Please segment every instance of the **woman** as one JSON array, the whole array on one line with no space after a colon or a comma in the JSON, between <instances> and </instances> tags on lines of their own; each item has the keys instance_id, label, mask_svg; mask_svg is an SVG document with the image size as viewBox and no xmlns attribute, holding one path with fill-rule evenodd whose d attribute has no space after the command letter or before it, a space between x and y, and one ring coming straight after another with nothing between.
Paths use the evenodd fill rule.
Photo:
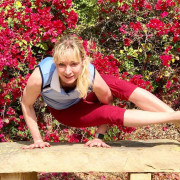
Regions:
<instances>
[{"instance_id":1,"label":"woman","mask_svg":"<svg viewBox=\"0 0 180 180\"><path fill-rule=\"evenodd\" d=\"M21 104L25 120L34 140L34 143L28 146L24 146L23 149L28 149L50 147L49 143L43 141L38 128L36 117L33 105L40 93L47 104L48 108L53 116L60 122L66 125L74 127L80 127L99 126L94 139L86 143L87 146L110 147L105 143L103 141L103 136L107 129L107 124L119 124L130 127L136 127L158 123L166 123L171 122L176 123L180 121L180 111L175 112L168 106L149 92L130 83L108 75L100 75L90 63L82 44L80 40L75 35L68 35L61 38L59 42L55 46L53 54L53 58L49 57L41 61L30 77L23 93ZM113 106L111 104L113 96L133 102L143 110L128 110Z\"/></svg>"}]
</instances>

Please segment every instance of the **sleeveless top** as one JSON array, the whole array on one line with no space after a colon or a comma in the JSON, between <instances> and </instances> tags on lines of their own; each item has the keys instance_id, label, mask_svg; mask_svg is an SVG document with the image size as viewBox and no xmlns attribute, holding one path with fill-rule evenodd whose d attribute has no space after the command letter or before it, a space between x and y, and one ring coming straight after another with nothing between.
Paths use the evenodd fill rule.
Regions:
<instances>
[{"instance_id":1,"label":"sleeveless top","mask_svg":"<svg viewBox=\"0 0 180 180\"><path fill-rule=\"evenodd\" d=\"M79 92L76 88L73 90L67 93L64 90L61 86L60 83L59 78L56 67L53 61L53 58L51 57L47 57L38 64L39 69L41 74L42 80L41 94L46 104L50 107L58 110L65 109L79 102L82 98L79 97L80 93ZM94 66L90 63L89 65L90 77L90 81L92 85L94 78L95 74L95 70ZM90 86L89 89L91 88Z\"/></svg>"}]
</instances>

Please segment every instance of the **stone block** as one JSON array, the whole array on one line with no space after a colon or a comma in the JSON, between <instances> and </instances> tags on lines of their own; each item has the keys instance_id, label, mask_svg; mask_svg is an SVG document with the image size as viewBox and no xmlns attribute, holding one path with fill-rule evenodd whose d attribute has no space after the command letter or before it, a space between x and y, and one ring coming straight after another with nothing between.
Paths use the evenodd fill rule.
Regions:
<instances>
[{"instance_id":1,"label":"stone block","mask_svg":"<svg viewBox=\"0 0 180 180\"><path fill-rule=\"evenodd\" d=\"M98 172L165 172L180 172L180 143L174 140L150 140L148 141L120 141L111 143L107 143L113 147L111 148L99 148L95 147L89 148L80 143L73 144L69 143L52 143L50 148L27 150L22 150L21 148L24 144L28 144L28 142L10 142L0 143L0 173L16 173L39 172L87 172L91 171Z\"/></svg>"}]
</instances>

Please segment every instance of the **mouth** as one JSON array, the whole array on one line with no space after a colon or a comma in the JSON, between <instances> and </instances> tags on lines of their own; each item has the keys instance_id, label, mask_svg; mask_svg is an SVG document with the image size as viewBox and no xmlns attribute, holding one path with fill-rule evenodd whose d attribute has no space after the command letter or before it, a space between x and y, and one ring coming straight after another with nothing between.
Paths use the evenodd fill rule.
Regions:
<instances>
[{"instance_id":1,"label":"mouth","mask_svg":"<svg viewBox=\"0 0 180 180\"><path fill-rule=\"evenodd\" d=\"M71 79L75 76L63 76L67 79Z\"/></svg>"}]
</instances>

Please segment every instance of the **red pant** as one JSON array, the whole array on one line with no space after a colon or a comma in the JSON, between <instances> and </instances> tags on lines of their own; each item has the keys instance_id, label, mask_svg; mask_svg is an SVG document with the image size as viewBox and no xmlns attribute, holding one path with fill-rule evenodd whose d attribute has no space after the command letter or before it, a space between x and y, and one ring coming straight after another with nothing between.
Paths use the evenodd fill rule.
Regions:
<instances>
[{"instance_id":1,"label":"red pant","mask_svg":"<svg viewBox=\"0 0 180 180\"><path fill-rule=\"evenodd\" d=\"M109 105L105 105L100 103L94 93L89 93L86 99L82 99L81 101L74 105L66 109L61 110L57 110L50 107L48 107L51 113L55 118L57 120L61 123L68 126L75 127L85 127L96 126L104 124L112 124L123 125L124 116L124 112L127 110L115 106ZM122 100L128 100L131 94L137 87L137 86L128 82L109 75L102 75L102 77L105 81L111 90L113 96L118 98Z\"/></svg>"}]
</instances>

